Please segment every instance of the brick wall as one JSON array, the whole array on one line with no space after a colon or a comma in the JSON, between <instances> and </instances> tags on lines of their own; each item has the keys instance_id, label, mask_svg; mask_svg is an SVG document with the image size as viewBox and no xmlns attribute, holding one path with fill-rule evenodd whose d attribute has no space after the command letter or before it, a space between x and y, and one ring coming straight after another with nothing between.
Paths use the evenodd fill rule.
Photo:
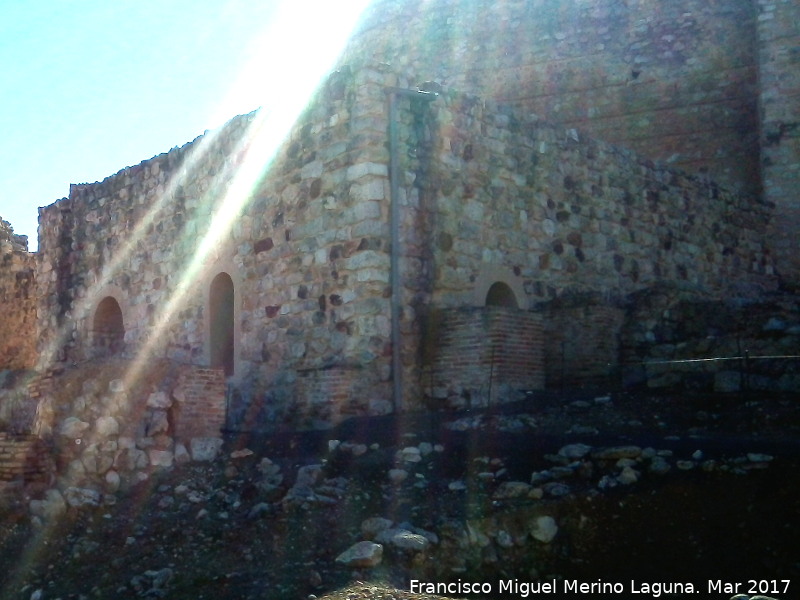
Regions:
<instances>
[{"instance_id":1,"label":"brick wall","mask_svg":"<svg viewBox=\"0 0 800 600\"><path fill-rule=\"evenodd\" d=\"M16 435L0 432L0 481L14 481L18 480L31 481L40 481L46 478L51 462L49 451L43 442L37 436L29 435Z\"/></svg>"},{"instance_id":2,"label":"brick wall","mask_svg":"<svg viewBox=\"0 0 800 600\"><path fill-rule=\"evenodd\" d=\"M226 394L224 373L222 369L210 369L186 365L181 368L172 396L179 401L173 405L174 438L178 441L188 442L192 437L219 437L225 425L225 400Z\"/></svg>"},{"instance_id":3,"label":"brick wall","mask_svg":"<svg viewBox=\"0 0 800 600\"><path fill-rule=\"evenodd\" d=\"M734 284L754 294L777 284L765 238L769 207L719 186L715 181L657 165L634 153L545 122L523 111L448 89L425 107L402 97L398 102L400 241L400 349L392 348L389 275L390 259L387 86L411 89L415 83L383 63L331 73L292 130L230 227L202 258L197 255L198 241L219 230L216 211L243 165L263 117L257 113L236 118L218 131L93 184L72 186L70 197L40 211L41 288L40 323L42 348L55 348L54 357L82 361L91 355L89 330L100 300L112 294L123 312L126 353L162 357L202 367L207 364L208 298L212 277L224 270L234 283L235 382L258 407L275 406L290 420L300 392L314 396L348 383L328 380L326 369L357 365L364 370L353 396L379 407L391 401L391 353L401 351L406 406L416 409L423 381L417 356L421 338L419 318L429 307L452 308L476 305L476 282L501 270L521 309L575 291L607 291L621 296L663 281L678 281L726 295Z\"/></svg>"},{"instance_id":4,"label":"brick wall","mask_svg":"<svg viewBox=\"0 0 800 600\"><path fill-rule=\"evenodd\" d=\"M428 334L431 348L422 372L422 382L426 393L435 404L460 407L481 406L496 402L517 399L512 392L516 390L541 389L544 385L544 371L542 359L543 335L540 315L512 308L492 306L454 309L441 309L431 314Z\"/></svg>"},{"instance_id":5,"label":"brick wall","mask_svg":"<svg viewBox=\"0 0 800 600\"><path fill-rule=\"evenodd\" d=\"M326 426L337 423L348 417L372 414L382 414L391 412L393 406L387 400L380 400L388 395L388 391L378 395L375 390L388 387L386 381L382 384L370 380L370 374L357 365L343 365L326 368L303 370L299 371L296 383L296 400L290 420L300 427Z\"/></svg>"}]
</instances>

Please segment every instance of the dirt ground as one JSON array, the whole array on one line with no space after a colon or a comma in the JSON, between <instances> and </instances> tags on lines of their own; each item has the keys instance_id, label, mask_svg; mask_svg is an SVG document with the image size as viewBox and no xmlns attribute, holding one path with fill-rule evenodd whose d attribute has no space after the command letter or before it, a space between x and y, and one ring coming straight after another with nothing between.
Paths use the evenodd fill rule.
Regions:
<instances>
[{"instance_id":1,"label":"dirt ground","mask_svg":"<svg viewBox=\"0 0 800 600\"><path fill-rule=\"evenodd\" d=\"M606 581L695 582L703 593L693 597L728 598L734 594L707 594L707 581L791 581L787 594L768 594L778 598L798 597L800 586L800 495L800 409L795 398L753 395L691 396L540 394L496 410L352 421L333 431L266 437L231 433L225 452L248 448L254 455L154 472L149 480L120 495L115 505L71 510L59 521L35 528L19 500L7 495L0 504L0 599L145 597L186 598L327 598L337 600L433 597L408 593L409 577L435 571L432 566L390 555L375 569L349 569L335 562L336 556L356 540L362 519L379 515L438 532L449 523L519 514L544 501L497 501L478 484L468 494L450 489L446 482L473 480L479 461L491 458L503 465L503 480L530 481L531 473L548 465L546 456L568 443L583 442L596 447L629 444L670 450L682 457L701 451L707 461L748 453L769 453L775 457L767 468L741 472L696 469L643 479L631 486L601 492L582 491L548 501L548 510L562 526L559 541L534 555L508 553L448 579L481 582L501 579ZM325 475L342 483L335 503L305 507L281 502L299 467L325 458L329 439L381 446L356 458L342 453L325 461ZM397 449L421 442L443 445L444 452L426 467L427 486L388 487L385 477ZM286 473L283 485L269 493L256 487L258 460L267 455Z\"/></svg>"}]
</instances>

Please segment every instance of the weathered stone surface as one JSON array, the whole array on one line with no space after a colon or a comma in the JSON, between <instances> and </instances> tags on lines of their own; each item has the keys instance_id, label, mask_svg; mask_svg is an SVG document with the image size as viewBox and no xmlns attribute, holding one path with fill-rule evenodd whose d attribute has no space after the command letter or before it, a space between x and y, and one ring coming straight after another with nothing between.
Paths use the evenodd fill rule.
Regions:
<instances>
[{"instance_id":1,"label":"weathered stone surface","mask_svg":"<svg viewBox=\"0 0 800 600\"><path fill-rule=\"evenodd\" d=\"M65 500L68 505L73 507L90 506L99 506L101 498L101 494L97 491L93 489L85 488L70 487L65 490L63 495Z\"/></svg>"},{"instance_id":2,"label":"weathered stone surface","mask_svg":"<svg viewBox=\"0 0 800 600\"><path fill-rule=\"evenodd\" d=\"M76 439L81 438L86 431L90 428L90 424L75 417L67 417L62 423L59 429L60 434L70 439Z\"/></svg>"},{"instance_id":3,"label":"weathered stone surface","mask_svg":"<svg viewBox=\"0 0 800 600\"><path fill-rule=\"evenodd\" d=\"M167 450L163 450L151 449L147 451L151 466L162 467L172 467L174 462L174 452Z\"/></svg>"},{"instance_id":4,"label":"weathered stone surface","mask_svg":"<svg viewBox=\"0 0 800 600\"><path fill-rule=\"evenodd\" d=\"M50 488L46 491L43 499L39 500L32 500L29 505L30 513L45 520L51 520L59 517L67 510L67 503L59 490Z\"/></svg>"},{"instance_id":5,"label":"weathered stone surface","mask_svg":"<svg viewBox=\"0 0 800 600\"><path fill-rule=\"evenodd\" d=\"M365 538L374 539L379 533L392 527L394 523L389 519L381 517L371 517L363 521L361 525L361 531Z\"/></svg>"},{"instance_id":6,"label":"weathered stone surface","mask_svg":"<svg viewBox=\"0 0 800 600\"><path fill-rule=\"evenodd\" d=\"M192 460L200 462L206 462L214 460L220 452L223 441L219 438L192 438L190 441L190 451Z\"/></svg>"},{"instance_id":7,"label":"weathered stone surface","mask_svg":"<svg viewBox=\"0 0 800 600\"><path fill-rule=\"evenodd\" d=\"M162 391L158 391L151 394L148 398L146 403L149 408L161 409L164 410L169 408L172 404L172 400L166 392Z\"/></svg>"},{"instance_id":8,"label":"weathered stone surface","mask_svg":"<svg viewBox=\"0 0 800 600\"><path fill-rule=\"evenodd\" d=\"M400 528L389 528L378 533L376 537L376 541L384 545L392 545L403 550L418 551L424 551L429 546L430 542L425 536Z\"/></svg>"},{"instance_id":9,"label":"weathered stone surface","mask_svg":"<svg viewBox=\"0 0 800 600\"><path fill-rule=\"evenodd\" d=\"M355 568L370 568L376 566L381 563L383 555L383 545L368 541L362 541L355 544L337 556L336 561L348 567Z\"/></svg>"},{"instance_id":10,"label":"weathered stone surface","mask_svg":"<svg viewBox=\"0 0 800 600\"><path fill-rule=\"evenodd\" d=\"M98 436L105 437L115 436L119 434L120 429L118 420L112 416L102 416L97 419L95 423L95 431Z\"/></svg>"},{"instance_id":11,"label":"weathered stone surface","mask_svg":"<svg viewBox=\"0 0 800 600\"><path fill-rule=\"evenodd\" d=\"M531 525L531 536L535 539L543 543L550 543L554 539L558 532L558 527L555 520L550 516L540 516L535 519Z\"/></svg>"},{"instance_id":12,"label":"weathered stone surface","mask_svg":"<svg viewBox=\"0 0 800 600\"><path fill-rule=\"evenodd\" d=\"M531 485L524 482L516 481L511 481L507 482L503 482L494 493L493 497L496 499L505 499L525 497L529 494L532 489Z\"/></svg>"},{"instance_id":13,"label":"weathered stone surface","mask_svg":"<svg viewBox=\"0 0 800 600\"><path fill-rule=\"evenodd\" d=\"M577 459L582 458L588 454L591 451L592 447L588 445L580 443L570 444L561 448L558 453L560 455L568 459Z\"/></svg>"}]
</instances>

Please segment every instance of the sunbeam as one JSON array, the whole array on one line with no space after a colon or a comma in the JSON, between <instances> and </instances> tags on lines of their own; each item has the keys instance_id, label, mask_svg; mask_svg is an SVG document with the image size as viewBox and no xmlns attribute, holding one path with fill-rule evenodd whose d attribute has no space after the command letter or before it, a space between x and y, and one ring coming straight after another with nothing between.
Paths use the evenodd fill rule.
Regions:
<instances>
[{"instance_id":1,"label":"sunbeam","mask_svg":"<svg viewBox=\"0 0 800 600\"><path fill-rule=\"evenodd\" d=\"M217 126L238 112L246 112L260 106L230 154L235 160L226 161L225 167L215 174L203 201L208 203L208 223L196 238L175 241L191 243L194 249L176 277L164 306L155 314L146 339L141 340L123 377L126 389L131 389L143 374L149 362L167 351L166 332L193 293L205 267L245 209L255 187L268 173L272 162L300 114L308 104L321 80L332 68L368 0L359 0L340 3L322 1L282 2L273 21L265 26L263 33L251 49L248 64L237 66L240 74L211 119ZM182 162L139 220L128 227L129 235L120 240L99 273L88 282L86 294L74 298L63 324L56 328L40 351L39 369L45 373L58 363L60 351L72 337L75 319L89 314L123 272L131 271L131 263L150 229L163 218L179 189L199 176L209 150L213 148L222 128L218 127L193 143ZM56 522L47 525L21 552L20 574L25 572L25 564L35 561L56 526Z\"/></svg>"}]
</instances>

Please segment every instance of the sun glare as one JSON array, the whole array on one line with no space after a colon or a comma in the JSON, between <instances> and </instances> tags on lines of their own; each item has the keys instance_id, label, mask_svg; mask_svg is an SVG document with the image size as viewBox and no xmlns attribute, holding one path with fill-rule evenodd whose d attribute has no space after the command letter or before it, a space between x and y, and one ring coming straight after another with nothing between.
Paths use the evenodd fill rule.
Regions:
<instances>
[{"instance_id":1,"label":"sun glare","mask_svg":"<svg viewBox=\"0 0 800 600\"><path fill-rule=\"evenodd\" d=\"M321 80L332 68L368 0L360 0L341 3L315 2L284 2L276 18L265 30L248 64L244 66L222 110L230 118L235 106L252 98L261 107L234 154L245 158L236 165L224 197L217 200L216 209L210 220L211 226L198 244L192 259L167 304L158 317L154 333L150 338L150 342L140 349L129 378L134 378L150 355L162 329L166 328L186 297L191 293L207 259L220 244L244 209L256 185L266 173L272 160L297 119L312 97Z\"/></svg>"},{"instance_id":2,"label":"sun glare","mask_svg":"<svg viewBox=\"0 0 800 600\"><path fill-rule=\"evenodd\" d=\"M370 0L347 0L339 3L320 0L282 0L273 17L250 49L246 64L229 67L238 72L235 82L210 120L213 130L197 143L181 169L168 183L164 192L107 264L89 292L79 303L74 314L85 314L95 304L103 290L128 262L148 226L157 220L175 189L195 174L196 165L201 164L204 153L212 146L219 127L234 116L260 108L241 144L232 154L245 157L234 169L218 174L217 178L228 177L230 182L223 198L214 199L216 207L205 236L197 242L195 252L170 298L156 318L155 329L144 347L140 348L128 379L134 379L142 365L153 356L154 346L196 282L207 259L241 214L257 182L262 178L293 125L311 99L322 78L332 69L360 16ZM46 364L51 363L68 333L67 328L62 328L42 354Z\"/></svg>"},{"instance_id":3,"label":"sun glare","mask_svg":"<svg viewBox=\"0 0 800 600\"><path fill-rule=\"evenodd\" d=\"M247 113L258 107L269 113L290 121L284 124L287 128L309 100L322 77L332 69L361 14L371 0L345 0L337 3L325 0L283 0L273 18L249 49L247 63L241 66L234 84L220 104L211 121L214 127L220 125L236 114Z\"/></svg>"}]
</instances>

